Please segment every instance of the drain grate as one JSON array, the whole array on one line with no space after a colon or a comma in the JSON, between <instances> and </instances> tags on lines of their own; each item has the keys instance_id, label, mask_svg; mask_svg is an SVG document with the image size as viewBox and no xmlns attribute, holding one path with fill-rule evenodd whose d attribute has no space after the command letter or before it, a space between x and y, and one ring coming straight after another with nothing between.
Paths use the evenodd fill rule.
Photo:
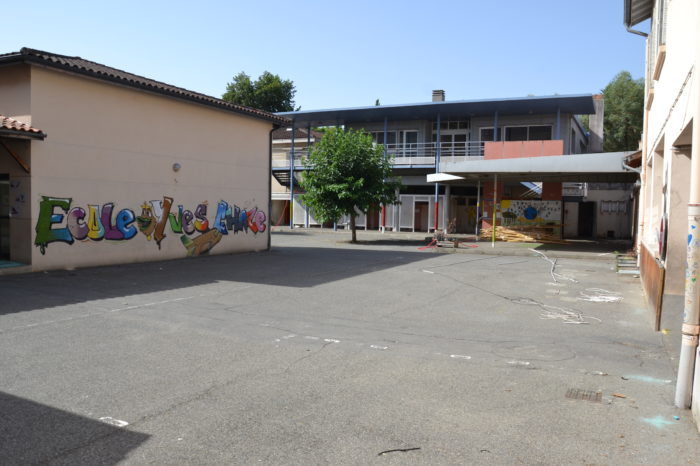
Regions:
<instances>
[{"instance_id":1,"label":"drain grate","mask_svg":"<svg viewBox=\"0 0 700 466\"><path fill-rule=\"evenodd\" d=\"M566 398L574 399L591 401L596 402L602 402L602 392L599 391L585 390L573 388L569 388L565 395Z\"/></svg>"}]
</instances>

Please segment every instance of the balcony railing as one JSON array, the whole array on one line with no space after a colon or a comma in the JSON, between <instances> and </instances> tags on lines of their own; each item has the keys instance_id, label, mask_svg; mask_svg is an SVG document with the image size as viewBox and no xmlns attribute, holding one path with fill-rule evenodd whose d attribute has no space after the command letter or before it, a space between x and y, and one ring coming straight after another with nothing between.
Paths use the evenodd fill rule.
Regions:
<instances>
[{"instance_id":1,"label":"balcony railing","mask_svg":"<svg viewBox=\"0 0 700 466\"><path fill-rule=\"evenodd\" d=\"M387 153L393 156L393 164L396 168L420 165L434 165L439 146L441 162L459 162L469 160L479 160L483 158L484 141L470 141L466 142L422 143L398 144L386 144ZM289 168L290 150L283 150L273 151L272 168ZM294 164L295 168L304 169L304 158L309 154L305 148L295 150Z\"/></svg>"}]
</instances>

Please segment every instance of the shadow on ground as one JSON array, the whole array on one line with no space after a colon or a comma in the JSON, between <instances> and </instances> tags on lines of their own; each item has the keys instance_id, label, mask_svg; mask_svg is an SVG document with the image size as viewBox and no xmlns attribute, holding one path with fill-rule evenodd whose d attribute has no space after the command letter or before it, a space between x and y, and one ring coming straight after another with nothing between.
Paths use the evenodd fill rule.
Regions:
<instances>
[{"instance_id":1,"label":"shadow on ground","mask_svg":"<svg viewBox=\"0 0 700 466\"><path fill-rule=\"evenodd\" d=\"M620 240L616 240L612 241L608 240L568 240L564 243L539 243L534 249L545 251L561 251L585 253L627 253L633 246L632 241Z\"/></svg>"},{"instance_id":2,"label":"shadow on ground","mask_svg":"<svg viewBox=\"0 0 700 466\"><path fill-rule=\"evenodd\" d=\"M0 392L0 462L4 464L42 464L58 462L113 465L123 461L129 452L144 443L150 436L145 434L107 424L103 422L71 413L29 400Z\"/></svg>"},{"instance_id":3,"label":"shadow on ground","mask_svg":"<svg viewBox=\"0 0 700 466\"><path fill-rule=\"evenodd\" d=\"M0 277L0 315L73 304L90 301L124 296L179 289L223 281L305 288L427 259L435 256L415 250L392 250L316 247L277 247L264 252L209 256L174 260L79 269L71 271L55 271Z\"/></svg>"}]
</instances>

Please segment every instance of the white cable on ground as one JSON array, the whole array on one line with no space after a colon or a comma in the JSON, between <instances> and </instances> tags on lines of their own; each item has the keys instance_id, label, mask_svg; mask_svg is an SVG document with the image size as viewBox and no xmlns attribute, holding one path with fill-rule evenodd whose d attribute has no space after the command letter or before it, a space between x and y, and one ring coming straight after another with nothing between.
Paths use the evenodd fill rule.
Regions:
<instances>
[{"instance_id":1,"label":"white cable on ground","mask_svg":"<svg viewBox=\"0 0 700 466\"><path fill-rule=\"evenodd\" d=\"M550 274L555 283L559 283L558 278L564 280L569 281L573 283L578 283L578 281L572 278L555 272L556 263L556 259L554 260L549 259L545 254L532 248L528 249L540 255L545 260L551 264Z\"/></svg>"}]
</instances>

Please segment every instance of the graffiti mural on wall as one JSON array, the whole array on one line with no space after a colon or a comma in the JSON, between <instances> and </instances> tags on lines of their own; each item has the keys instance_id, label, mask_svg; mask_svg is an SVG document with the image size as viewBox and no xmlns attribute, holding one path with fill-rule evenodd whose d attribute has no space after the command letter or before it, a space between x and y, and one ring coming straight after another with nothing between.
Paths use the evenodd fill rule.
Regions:
<instances>
[{"instance_id":1,"label":"graffiti mural on wall","mask_svg":"<svg viewBox=\"0 0 700 466\"><path fill-rule=\"evenodd\" d=\"M519 200L501 200L501 214L504 225L552 224L561 224L562 207L560 201Z\"/></svg>"},{"instance_id":2,"label":"graffiti mural on wall","mask_svg":"<svg viewBox=\"0 0 700 466\"><path fill-rule=\"evenodd\" d=\"M193 210L186 210L183 205L174 206L174 198L164 196L162 200L145 201L141 206L140 215L136 216L133 210L125 207L116 212L115 203L97 204L88 204L85 208L78 206L72 206L72 198L42 196L37 223L35 228L36 234L35 244L44 255L49 243L60 242L72 244L76 241L127 241L132 239L140 232L150 241L154 241L160 250L162 242L170 232L180 236L180 240L189 257L207 253L228 233L251 232L255 234L265 232L267 228L265 212L257 208L243 209L222 200L217 204L215 220L211 224L208 219L208 202L201 203Z\"/></svg>"}]
</instances>

